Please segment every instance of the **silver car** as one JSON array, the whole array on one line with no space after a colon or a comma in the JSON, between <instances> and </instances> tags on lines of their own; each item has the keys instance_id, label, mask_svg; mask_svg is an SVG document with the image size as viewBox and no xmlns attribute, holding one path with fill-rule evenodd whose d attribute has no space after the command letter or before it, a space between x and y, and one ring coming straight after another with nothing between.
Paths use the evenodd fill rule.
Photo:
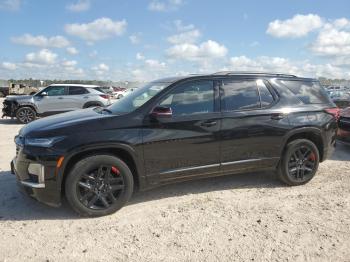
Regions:
<instances>
[{"instance_id":1,"label":"silver car","mask_svg":"<svg viewBox=\"0 0 350 262\"><path fill-rule=\"evenodd\" d=\"M27 123L32 121L39 117L90 107L103 106L101 107L111 105L110 96L95 89L99 86L90 85L70 84L54 84L45 88L32 96L7 96L3 103L3 116L15 117L22 123Z\"/></svg>"}]
</instances>

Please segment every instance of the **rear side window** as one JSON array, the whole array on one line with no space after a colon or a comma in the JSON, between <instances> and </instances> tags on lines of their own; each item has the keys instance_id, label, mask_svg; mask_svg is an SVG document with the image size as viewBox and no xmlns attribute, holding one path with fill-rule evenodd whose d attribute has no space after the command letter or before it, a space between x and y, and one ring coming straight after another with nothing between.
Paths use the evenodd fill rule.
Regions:
<instances>
[{"instance_id":1,"label":"rear side window","mask_svg":"<svg viewBox=\"0 0 350 262\"><path fill-rule=\"evenodd\" d=\"M87 94L88 92L84 87L76 86L70 86L69 89L69 95L74 95Z\"/></svg>"},{"instance_id":2,"label":"rear side window","mask_svg":"<svg viewBox=\"0 0 350 262\"><path fill-rule=\"evenodd\" d=\"M223 111L245 110L250 109L256 109L260 108L260 102L258 90L257 85L255 80L238 81L224 80L222 87L223 92L222 97L222 103Z\"/></svg>"},{"instance_id":3,"label":"rear side window","mask_svg":"<svg viewBox=\"0 0 350 262\"><path fill-rule=\"evenodd\" d=\"M330 103L331 101L326 92L321 86L318 82L304 81L281 80L280 82L284 85L305 104L319 104Z\"/></svg>"}]
</instances>

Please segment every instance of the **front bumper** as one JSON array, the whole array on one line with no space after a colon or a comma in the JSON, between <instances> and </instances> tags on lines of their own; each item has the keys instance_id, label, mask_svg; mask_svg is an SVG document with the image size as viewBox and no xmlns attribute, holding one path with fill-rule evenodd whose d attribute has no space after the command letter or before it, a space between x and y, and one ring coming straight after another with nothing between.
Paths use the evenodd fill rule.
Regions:
<instances>
[{"instance_id":1,"label":"front bumper","mask_svg":"<svg viewBox=\"0 0 350 262\"><path fill-rule=\"evenodd\" d=\"M2 117L7 116L12 118L16 116L16 111L18 107L18 104L14 101L7 100L5 99L3 103L2 113Z\"/></svg>"},{"instance_id":2,"label":"front bumper","mask_svg":"<svg viewBox=\"0 0 350 262\"><path fill-rule=\"evenodd\" d=\"M23 153L23 148L16 149L17 153L16 157L12 160L11 165L11 172L16 176L17 180L19 186L21 191L41 202L54 207L60 206L61 202L60 182L56 174L56 169L55 162L49 161L44 162L35 160Z\"/></svg>"}]
</instances>

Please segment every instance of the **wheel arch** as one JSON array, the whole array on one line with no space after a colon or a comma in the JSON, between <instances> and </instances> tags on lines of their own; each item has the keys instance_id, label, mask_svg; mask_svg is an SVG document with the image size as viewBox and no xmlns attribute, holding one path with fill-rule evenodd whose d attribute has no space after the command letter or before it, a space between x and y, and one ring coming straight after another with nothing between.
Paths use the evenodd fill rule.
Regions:
<instances>
[{"instance_id":1,"label":"wheel arch","mask_svg":"<svg viewBox=\"0 0 350 262\"><path fill-rule=\"evenodd\" d=\"M86 102L83 106L83 108L87 108L91 106L103 106L103 104L101 102L97 101L88 101L90 102Z\"/></svg>"},{"instance_id":2,"label":"wheel arch","mask_svg":"<svg viewBox=\"0 0 350 262\"><path fill-rule=\"evenodd\" d=\"M281 153L282 155L285 151L286 147L290 142L295 140L298 139L307 139L314 143L316 146L319 152L320 157L320 161L321 163L324 159L324 140L322 136L322 132L319 128L313 127L307 127L303 128L293 129L284 139L283 145Z\"/></svg>"},{"instance_id":3,"label":"wheel arch","mask_svg":"<svg viewBox=\"0 0 350 262\"><path fill-rule=\"evenodd\" d=\"M75 163L86 157L99 154L106 154L115 156L121 159L130 169L132 173L134 180L135 189L142 189L145 182L143 178L142 169L137 159L135 151L128 145L119 144L117 145L95 145L91 147L86 148L81 148L75 149L72 153L65 156L64 160L60 169L58 173L60 180L59 186L60 186L61 193L64 193L65 188L65 181L70 171L73 167Z\"/></svg>"}]
</instances>

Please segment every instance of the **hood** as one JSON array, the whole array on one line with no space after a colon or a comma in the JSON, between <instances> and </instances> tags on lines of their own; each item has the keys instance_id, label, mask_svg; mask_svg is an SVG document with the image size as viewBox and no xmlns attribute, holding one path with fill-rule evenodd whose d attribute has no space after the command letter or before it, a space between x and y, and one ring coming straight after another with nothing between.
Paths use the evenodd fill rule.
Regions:
<instances>
[{"instance_id":1,"label":"hood","mask_svg":"<svg viewBox=\"0 0 350 262\"><path fill-rule=\"evenodd\" d=\"M8 95L10 96L6 96L6 100L14 101L14 100L18 101L25 100L31 100L33 96L31 95Z\"/></svg>"},{"instance_id":2,"label":"hood","mask_svg":"<svg viewBox=\"0 0 350 262\"><path fill-rule=\"evenodd\" d=\"M66 135L70 132L76 132L88 131L93 129L96 130L100 128L106 128L106 122L110 122L102 120L115 116L111 114L102 114L93 108L88 109L83 109L55 115L36 120L24 126L20 131L20 135L24 136L35 137L42 137L56 135ZM91 122L88 124L85 122Z\"/></svg>"}]
</instances>

